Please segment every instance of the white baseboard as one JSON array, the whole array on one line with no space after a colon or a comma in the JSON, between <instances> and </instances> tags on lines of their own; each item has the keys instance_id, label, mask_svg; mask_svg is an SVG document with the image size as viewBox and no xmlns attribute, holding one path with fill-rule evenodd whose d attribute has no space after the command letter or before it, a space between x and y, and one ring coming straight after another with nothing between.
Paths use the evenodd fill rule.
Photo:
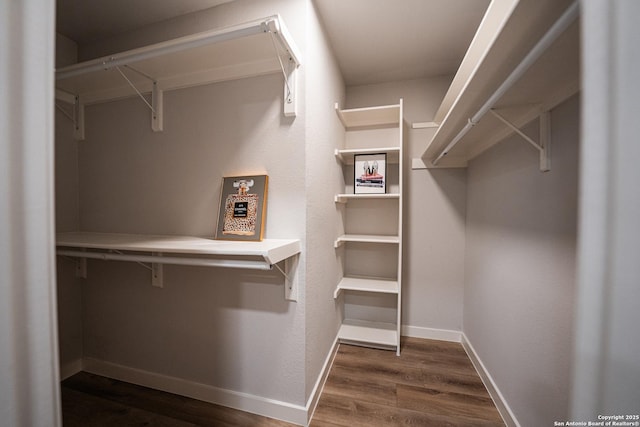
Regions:
<instances>
[{"instance_id":1,"label":"white baseboard","mask_svg":"<svg viewBox=\"0 0 640 427\"><path fill-rule=\"evenodd\" d=\"M452 342L461 342L462 333L459 331L430 328L402 325L402 335L410 337L436 340Z\"/></svg>"},{"instance_id":2,"label":"white baseboard","mask_svg":"<svg viewBox=\"0 0 640 427\"><path fill-rule=\"evenodd\" d=\"M312 418L325 383L338 350L339 341L337 335L330 351L326 358L322 369L307 403L307 412L308 416L306 425L308 425Z\"/></svg>"},{"instance_id":3,"label":"white baseboard","mask_svg":"<svg viewBox=\"0 0 640 427\"><path fill-rule=\"evenodd\" d=\"M483 382L495 404L506 425L509 427L520 427L520 425L504 397L498 388L496 384L472 346L465 334L462 334L462 345Z\"/></svg>"},{"instance_id":4,"label":"white baseboard","mask_svg":"<svg viewBox=\"0 0 640 427\"><path fill-rule=\"evenodd\" d=\"M83 369L83 363L82 359L77 359L60 366L60 382L82 371Z\"/></svg>"},{"instance_id":5,"label":"white baseboard","mask_svg":"<svg viewBox=\"0 0 640 427\"><path fill-rule=\"evenodd\" d=\"M307 408L302 406L239 392L219 388L208 385L128 367L90 358L83 358L83 370L95 374L196 399L284 421L302 426L307 426Z\"/></svg>"}]
</instances>

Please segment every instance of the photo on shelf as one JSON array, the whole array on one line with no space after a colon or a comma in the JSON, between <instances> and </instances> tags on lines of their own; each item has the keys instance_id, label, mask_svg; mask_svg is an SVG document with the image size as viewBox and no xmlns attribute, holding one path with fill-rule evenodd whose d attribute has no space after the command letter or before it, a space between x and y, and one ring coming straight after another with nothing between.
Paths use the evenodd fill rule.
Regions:
<instances>
[{"instance_id":1,"label":"photo on shelf","mask_svg":"<svg viewBox=\"0 0 640 427\"><path fill-rule=\"evenodd\" d=\"M386 193L386 181L385 177L386 171L386 153L381 153L377 154L360 154L354 156L354 194L382 194Z\"/></svg>"},{"instance_id":2,"label":"photo on shelf","mask_svg":"<svg viewBox=\"0 0 640 427\"><path fill-rule=\"evenodd\" d=\"M215 238L221 240L261 241L263 237L265 221L268 175L255 175L250 176L224 177L222 187L219 212Z\"/></svg>"}]
</instances>

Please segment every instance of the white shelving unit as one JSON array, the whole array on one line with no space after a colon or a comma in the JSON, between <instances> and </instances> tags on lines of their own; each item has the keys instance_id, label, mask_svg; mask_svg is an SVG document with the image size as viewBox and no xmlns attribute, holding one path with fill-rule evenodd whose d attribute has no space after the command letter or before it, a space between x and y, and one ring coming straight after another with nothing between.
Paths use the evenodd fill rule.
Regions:
<instances>
[{"instance_id":1,"label":"white shelving unit","mask_svg":"<svg viewBox=\"0 0 640 427\"><path fill-rule=\"evenodd\" d=\"M152 274L152 285L162 288L162 265L167 264L230 268L270 270L275 266L286 276L285 297L291 300L297 299L297 282L296 278L297 256L300 252L300 241L293 239L268 239L258 242L220 241L188 236L142 235L81 232L57 233L56 243L58 255L79 258L77 274L86 278L86 259L96 259L108 261L125 261L141 263L149 263ZM283 270L278 265L282 261L286 262Z\"/></svg>"},{"instance_id":2,"label":"white shelving unit","mask_svg":"<svg viewBox=\"0 0 640 427\"><path fill-rule=\"evenodd\" d=\"M335 104L336 112L346 131L344 148L335 150L335 157L342 163L345 177L346 192L335 195L335 202L344 206L344 216L348 217L350 209L356 209L364 216L375 217L374 212L383 204L393 204L392 210L396 210L395 224L391 226L387 224L384 230L380 230L375 223L363 225L369 228L366 234L349 230L349 222L345 221L345 234L337 237L334 244L336 249L342 251L340 257L345 274L336 286L334 298L340 298L342 294L366 294L375 298L395 298L395 318L393 322L381 322L374 318L364 319L350 318L345 306L345 318L337 336L341 342L396 350L399 355L400 348L402 261L402 203L403 159L403 107L401 99L398 104L383 106L342 110ZM354 157L359 154L377 154L386 153L387 169L387 192L383 194L354 194L349 182L353 175ZM360 256L350 258L349 251L350 245L364 246L366 253L379 253L383 250L392 250L397 256L397 264L391 277L371 275L364 276L352 272L353 264L362 264L357 268L366 269L366 265L377 262ZM396 260L385 258L385 262L393 264ZM376 308L372 306L370 312L375 314ZM388 233L393 227L393 234Z\"/></svg>"},{"instance_id":3,"label":"white shelving unit","mask_svg":"<svg viewBox=\"0 0 640 427\"><path fill-rule=\"evenodd\" d=\"M203 32L166 41L72 65L56 70L56 99L74 106L68 114L75 124L75 139L84 139L84 106L132 96L140 96L150 109L152 130L163 131L163 91L273 73L282 73L284 77L284 116L296 116L297 87L296 82L297 70L301 63L299 51L280 16L276 15L269 17L233 26ZM150 102L142 95L150 93Z\"/></svg>"}]
</instances>

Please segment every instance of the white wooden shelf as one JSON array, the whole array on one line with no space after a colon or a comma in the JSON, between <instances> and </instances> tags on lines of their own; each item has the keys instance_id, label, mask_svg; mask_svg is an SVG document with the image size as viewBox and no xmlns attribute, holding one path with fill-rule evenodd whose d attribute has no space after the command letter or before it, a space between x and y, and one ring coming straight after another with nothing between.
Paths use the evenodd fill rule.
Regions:
<instances>
[{"instance_id":1,"label":"white wooden shelf","mask_svg":"<svg viewBox=\"0 0 640 427\"><path fill-rule=\"evenodd\" d=\"M502 9L497 6L489 9L484 20L487 24L480 28L434 120L440 124L422 155L425 167L467 167L467 162L513 133L513 129L488 112L493 109L508 120L517 129L536 119L579 91L580 85L580 36L577 3L570 0L541 0L533 2L520 1ZM421 167L416 161L415 167Z\"/></svg>"},{"instance_id":2,"label":"white wooden shelf","mask_svg":"<svg viewBox=\"0 0 640 427\"><path fill-rule=\"evenodd\" d=\"M336 102L335 107L338 116L346 129L361 127L376 126L399 126L401 123L401 108L400 104L352 109L345 109L341 110Z\"/></svg>"},{"instance_id":3,"label":"white wooden shelf","mask_svg":"<svg viewBox=\"0 0 640 427\"><path fill-rule=\"evenodd\" d=\"M162 91L274 73L284 73L285 96L284 115L296 115L296 70L301 64L299 51L279 15L269 17L233 26L203 32L166 41L72 65L56 70L56 98L77 106L74 119L78 133L82 133L84 105L113 100L151 92L152 126L154 131L162 130Z\"/></svg>"},{"instance_id":4,"label":"white wooden shelf","mask_svg":"<svg viewBox=\"0 0 640 427\"><path fill-rule=\"evenodd\" d=\"M432 121L430 122L416 122L412 123L412 129L423 129L438 128L440 124Z\"/></svg>"},{"instance_id":5,"label":"white wooden shelf","mask_svg":"<svg viewBox=\"0 0 640 427\"><path fill-rule=\"evenodd\" d=\"M334 199L336 203L346 203L350 200L367 199L399 199L400 195L397 193L368 194L358 194L346 193L344 194L339 194L335 195Z\"/></svg>"},{"instance_id":6,"label":"white wooden shelf","mask_svg":"<svg viewBox=\"0 0 640 427\"><path fill-rule=\"evenodd\" d=\"M354 156L362 154L374 154L383 153L387 155L387 163L399 163L399 159L400 147L383 147L381 148L351 149L336 149L335 154L336 158L346 165L350 165L354 164Z\"/></svg>"},{"instance_id":7,"label":"white wooden shelf","mask_svg":"<svg viewBox=\"0 0 640 427\"><path fill-rule=\"evenodd\" d=\"M342 277L334 292L334 299L343 291L366 293L375 299L396 297L396 324L376 323L353 320L343 322L337 338L342 342L396 350L400 354L402 255L403 131L403 102L401 98L398 104L341 110L337 102L335 106L336 113L345 129L345 139L341 147L335 150L335 158L344 165L354 165L356 155L385 153L387 162L398 166L386 170L387 180L391 174L395 192L379 194L359 194L347 193L335 195L335 202L346 204L342 210L345 216L375 214L380 207L397 209L397 217L388 219L397 225L397 232L391 231L395 235L369 234L350 234L349 227L354 227L353 223L345 223L345 234L338 237L333 244L337 249L346 243L351 242L368 245L362 255L348 247L338 255L344 271L358 271L358 268L370 267L372 256L397 252L397 264L395 273L385 272L386 277L362 277ZM367 300L356 317L374 319L378 316L376 305ZM380 231L380 222L364 222L357 228L360 233L375 233ZM354 173L353 167L342 167L345 179ZM371 200L363 206L347 203L358 200ZM352 303L344 299L345 315L349 317L348 305ZM392 200L391 206L383 200ZM386 227L384 232L388 234L390 229ZM384 246L389 244L396 246L389 248ZM368 269L360 271L372 271Z\"/></svg>"},{"instance_id":8,"label":"white wooden shelf","mask_svg":"<svg viewBox=\"0 0 640 427\"><path fill-rule=\"evenodd\" d=\"M334 247L337 248L343 244L347 242L369 243L380 244L399 244L401 239L397 236L375 235L367 235L345 234L337 238L334 243Z\"/></svg>"},{"instance_id":9,"label":"white wooden shelf","mask_svg":"<svg viewBox=\"0 0 640 427\"><path fill-rule=\"evenodd\" d=\"M162 287L161 265L166 264L248 269L270 270L280 262L285 261L284 273L288 283L286 294L290 300L297 298L297 281L295 277L297 262L297 256L300 252L300 241L296 239L265 239L259 242L237 241L223 241L187 236L145 235L80 232L57 233L56 242L58 255L73 257L83 260L92 259L146 263L152 264L152 279L155 286ZM86 263L81 269L86 276Z\"/></svg>"},{"instance_id":10,"label":"white wooden shelf","mask_svg":"<svg viewBox=\"0 0 640 427\"><path fill-rule=\"evenodd\" d=\"M338 338L343 342L359 345L390 347L396 348L399 344L399 339L396 325L376 322L369 322L348 319L343 322L338 333Z\"/></svg>"},{"instance_id":11,"label":"white wooden shelf","mask_svg":"<svg viewBox=\"0 0 640 427\"><path fill-rule=\"evenodd\" d=\"M340 292L344 290L353 291L379 293L398 294L399 288L397 281L389 280L385 280L374 278L365 278L343 277L334 292L334 298L337 298Z\"/></svg>"}]
</instances>

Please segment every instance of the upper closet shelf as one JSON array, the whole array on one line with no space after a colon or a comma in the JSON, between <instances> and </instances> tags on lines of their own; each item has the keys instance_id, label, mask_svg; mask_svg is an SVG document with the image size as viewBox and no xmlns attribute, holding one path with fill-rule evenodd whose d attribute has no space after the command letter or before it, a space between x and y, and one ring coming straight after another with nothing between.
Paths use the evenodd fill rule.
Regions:
<instances>
[{"instance_id":1,"label":"upper closet shelf","mask_svg":"<svg viewBox=\"0 0 640 427\"><path fill-rule=\"evenodd\" d=\"M400 126L401 108L400 104L374 107L347 109L341 110L336 102L335 109L344 127L348 129L351 128L373 126Z\"/></svg>"},{"instance_id":2,"label":"upper closet shelf","mask_svg":"<svg viewBox=\"0 0 640 427\"><path fill-rule=\"evenodd\" d=\"M290 116L296 115L296 71L301 62L298 49L279 15L275 15L263 19L229 27L199 33L64 67L56 71L56 98L76 105L74 116L77 128L81 123L81 107L88 104L148 93L153 95L150 103L144 100L152 111L152 125L154 130L162 130L162 91L277 72L284 74L284 114Z\"/></svg>"},{"instance_id":3,"label":"upper closet shelf","mask_svg":"<svg viewBox=\"0 0 640 427\"><path fill-rule=\"evenodd\" d=\"M518 133L540 152L541 170L548 170L550 162L548 116L541 121L541 135L527 136L520 131L520 127L545 114L557 105L579 91L579 7L577 1L563 0L503 0L492 2L434 119L439 125L422 157L425 167L466 167L468 161L514 132Z\"/></svg>"},{"instance_id":4,"label":"upper closet shelf","mask_svg":"<svg viewBox=\"0 0 640 427\"><path fill-rule=\"evenodd\" d=\"M300 252L300 241L295 239L265 239L259 242L241 241L225 241L185 236L140 235L80 232L57 233L57 254L81 259L78 268L79 276L86 277L86 258L103 260L126 261L151 264L152 282L155 286L162 287L162 265L166 264L247 269L269 270L275 267L286 276L285 297L291 300L297 299L297 256ZM282 271L277 264L285 260L285 267Z\"/></svg>"}]
</instances>

